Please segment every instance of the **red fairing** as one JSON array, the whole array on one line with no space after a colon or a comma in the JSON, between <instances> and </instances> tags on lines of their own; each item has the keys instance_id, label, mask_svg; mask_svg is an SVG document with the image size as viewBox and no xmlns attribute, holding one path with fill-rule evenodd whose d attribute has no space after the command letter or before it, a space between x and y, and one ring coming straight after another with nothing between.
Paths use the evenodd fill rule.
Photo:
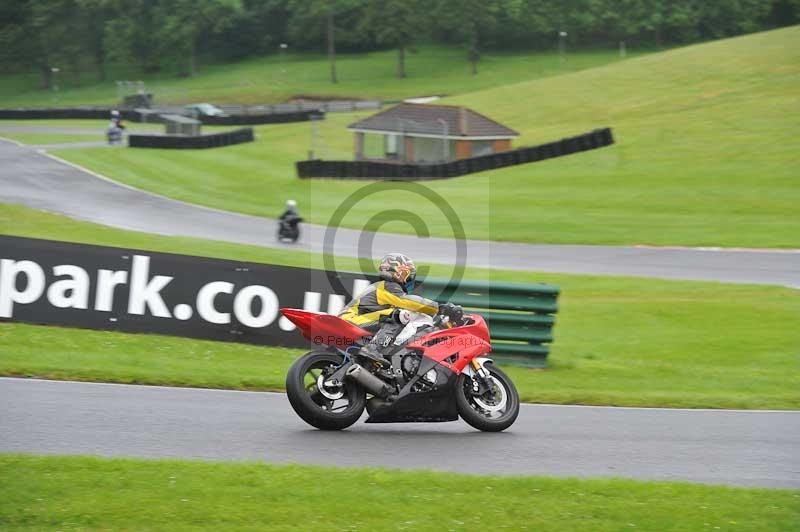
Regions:
<instances>
[{"instance_id":1,"label":"red fairing","mask_svg":"<svg viewBox=\"0 0 800 532\"><path fill-rule=\"evenodd\" d=\"M281 313L301 330L303 336L316 344L329 345L344 349L355 344L359 339L372 334L367 331L338 317L323 313L289 308L282 308Z\"/></svg>"},{"instance_id":2,"label":"red fairing","mask_svg":"<svg viewBox=\"0 0 800 532\"><path fill-rule=\"evenodd\" d=\"M466 316L472 320L470 324L449 329L436 331L408 344L408 348L422 351L425 356L432 359L459 374L468 363L474 358L485 354L491 351L491 346L489 342L489 330L483 318L479 314Z\"/></svg>"},{"instance_id":3,"label":"red fairing","mask_svg":"<svg viewBox=\"0 0 800 532\"><path fill-rule=\"evenodd\" d=\"M483 317L478 314L471 314L466 317L472 320L472 323L451 329L451 331L454 330L463 331L464 334L471 334L479 338L485 342L490 344L490 334L489 329Z\"/></svg>"}]
</instances>

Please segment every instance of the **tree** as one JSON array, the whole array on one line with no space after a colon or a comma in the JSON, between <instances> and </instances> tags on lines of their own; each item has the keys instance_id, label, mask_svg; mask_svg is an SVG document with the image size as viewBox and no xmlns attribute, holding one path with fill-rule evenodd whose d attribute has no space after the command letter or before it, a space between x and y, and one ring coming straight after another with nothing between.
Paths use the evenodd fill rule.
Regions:
<instances>
[{"instance_id":1,"label":"tree","mask_svg":"<svg viewBox=\"0 0 800 532\"><path fill-rule=\"evenodd\" d=\"M325 36L326 47L330 68L330 78L332 83L338 83L338 77L336 67L337 18L355 11L359 11L364 6L365 0L290 0L289 8L293 15L290 25L294 37L299 37L306 29L314 29L318 22L322 22L323 32Z\"/></svg>"},{"instance_id":2,"label":"tree","mask_svg":"<svg viewBox=\"0 0 800 532\"><path fill-rule=\"evenodd\" d=\"M512 46L533 47L541 47L550 45L554 42L553 35L558 29L561 10L560 4L552 1L505 0L501 9L497 11L495 27L500 31L493 31L484 37L485 43L500 49L505 49Z\"/></svg>"},{"instance_id":3,"label":"tree","mask_svg":"<svg viewBox=\"0 0 800 532\"><path fill-rule=\"evenodd\" d=\"M105 79L106 48L105 35L106 26L115 15L114 0L52 0L45 2L30 0L24 1L0 0L0 62L21 67L35 67L41 74L42 88L52 89L57 68L59 82L70 80L79 85L82 71L93 67L99 80Z\"/></svg>"},{"instance_id":4,"label":"tree","mask_svg":"<svg viewBox=\"0 0 800 532\"><path fill-rule=\"evenodd\" d=\"M145 72L159 71L166 64L176 65L180 72L194 77L197 71L198 45L204 37L220 31L230 22L233 12L230 2L223 0L113 0L116 16L107 24L105 39L110 57L122 62L133 63Z\"/></svg>"},{"instance_id":5,"label":"tree","mask_svg":"<svg viewBox=\"0 0 800 532\"><path fill-rule=\"evenodd\" d=\"M241 0L242 9L234 12L230 25L216 36L215 43L221 56L226 58L237 59L251 55L259 55L267 53L272 53L279 49L279 44L289 42L288 27L291 16L289 9L289 0Z\"/></svg>"},{"instance_id":6,"label":"tree","mask_svg":"<svg viewBox=\"0 0 800 532\"><path fill-rule=\"evenodd\" d=\"M769 15L771 6L769 2L762 0L740 0L723 4L719 2L704 2L700 4L699 11L700 24L698 29L702 37L716 39L739 34L758 31L763 26L762 21Z\"/></svg>"},{"instance_id":7,"label":"tree","mask_svg":"<svg viewBox=\"0 0 800 532\"><path fill-rule=\"evenodd\" d=\"M0 0L0 61L9 71L34 67L38 67L37 60L38 40L32 38L31 1L7 0Z\"/></svg>"},{"instance_id":8,"label":"tree","mask_svg":"<svg viewBox=\"0 0 800 532\"><path fill-rule=\"evenodd\" d=\"M125 64L133 65L143 72L156 72L161 69L162 51L165 47L161 41L163 22L160 17L161 13L157 2L150 0L113 0L114 18L106 25L104 41L108 58L112 59Z\"/></svg>"},{"instance_id":9,"label":"tree","mask_svg":"<svg viewBox=\"0 0 800 532\"><path fill-rule=\"evenodd\" d=\"M433 16L440 31L450 35L464 44L467 50L467 58L471 65L472 74L476 75L478 71L478 66L481 56L482 42L486 35L492 32L497 24L498 14L502 11L504 0L437 0L433 12Z\"/></svg>"},{"instance_id":10,"label":"tree","mask_svg":"<svg viewBox=\"0 0 800 532\"><path fill-rule=\"evenodd\" d=\"M91 57L99 80L104 81L106 77L106 56L105 27L113 18L115 14L112 0L77 0L78 11L77 16L79 20L85 46Z\"/></svg>"},{"instance_id":11,"label":"tree","mask_svg":"<svg viewBox=\"0 0 800 532\"><path fill-rule=\"evenodd\" d=\"M368 0L361 26L364 30L372 33L380 44L395 46L398 52L397 61L397 77L402 78L407 77L405 62L406 49L412 45L423 30L426 20L424 15L426 3L421 0Z\"/></svg>"},{"instance_id":12,"label":"tree","mask_svg":"<svg viewBox=\"0 0 800 532\"><path fill-rule=\"evenodd\" d=\"M800 20L800 0L428 0L203 0L0 0L0 64L5 72L40 72L42 88L52 89L56 70L58 83L80 83L81 73L92 69L100 80L105 79L107 62L152 73L171 65L182 74L194 75L202 58L212 55L228 60L277 51L280 43L287 42L296 50L324 47L328 54L331 82L337 83L337 52L341 50L362 51L374 49L378 44L397 48L397 77L406 77L407 50L427 32L436 41L463 44L473 75L477 73L483 49L522 47L553 48L560 30L568 32L571 43L590 46L607 45L623 39L669 44L717 38L795 24Z\"/></svg>"},{"instance_id":13,"label":"tree","mask_svg":"<svg viewBox=\"0 0 800 532\"><path fill-rule=\"evenodd\" d=\"M48 89L54 88L54 73L68 65L73 75L77 76L80 70L81 45L80 30L76 23L76 15L78 9L73 0L52 0L48 2L39 2L35 0L23 0L21 1L4 1L0 6L0 12L3 16L0 25L0 57L4 58L3 62L13 64L18 68L34 68L41 73L41 88Z\"/></svg>"},{"instance_id":14,"label":"tree","mask_svg":"<svg viewBox=\"0 0 800 532\"><path fill-rule=\"evenodd\" d=\"M647 0L619 0L615 3L602 2L591 5L594 9L591 25L583 29L584 37L588 37L590 41L613 45L622 40L630 39L642 33L645 27L645 21L652 8Z\"/></svg>"},{"instance_id":15,"label":"tree","mask_svg":"<svg viewBox=\"0 0 800 532\"><path fill-rule=\"evenodd\" d=\"M800 20L800 0L771 0L770 12L765 18L764 23L768 28L787 26L797 24Z\"/></svg>"},{"instance_id":16,"label":"tree","mask_svg":"<svg viewBox=\"0 0 800 532\"><path fill-rule=\"evenodd\" d=\"M198 46L201 39L221 31L230 23L233 13L233 9L228 2L221 0L164 0L161 7L162 26L160 30L165 53L171 50L180 63L184 57L186 62L180 70L192 77L197 74L197 66Z\"/></svg>"}]
</instances>

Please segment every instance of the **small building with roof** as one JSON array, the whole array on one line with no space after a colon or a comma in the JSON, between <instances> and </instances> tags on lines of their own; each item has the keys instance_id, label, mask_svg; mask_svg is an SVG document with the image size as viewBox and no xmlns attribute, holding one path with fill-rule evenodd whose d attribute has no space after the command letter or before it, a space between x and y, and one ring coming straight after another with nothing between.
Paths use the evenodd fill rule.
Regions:
<instances>
[{"instance_id":1,"label":"small building with roof","mask_svg":"<svg viewBox=\"0 0 800 532\"><path fill-rule=\"evenodd\" d=\"M512 150L512 140L520 133L466 107L456 106L404 103L349 125L348 129L355 134L355 159L386 162L427 164L445 162Z\"/></svg>"}]
</instances>

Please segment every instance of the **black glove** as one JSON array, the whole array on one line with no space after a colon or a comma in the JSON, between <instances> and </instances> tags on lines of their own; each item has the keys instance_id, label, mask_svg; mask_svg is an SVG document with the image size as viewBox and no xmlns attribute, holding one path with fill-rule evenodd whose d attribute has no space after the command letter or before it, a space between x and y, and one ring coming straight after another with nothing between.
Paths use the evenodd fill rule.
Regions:
<instances>
[{"instance_id":1,"label":"black glove","mask_svg":"<svg viewBox=\"0 0 800 532\"><path fill-rule=\"evenodd\" d=\"M452 323L457 324L461 322L463 318L463 309L461 306L453 304L448 302L440 305L438 309L438 314L448 317Z\"/></svg>"}]
</instances>

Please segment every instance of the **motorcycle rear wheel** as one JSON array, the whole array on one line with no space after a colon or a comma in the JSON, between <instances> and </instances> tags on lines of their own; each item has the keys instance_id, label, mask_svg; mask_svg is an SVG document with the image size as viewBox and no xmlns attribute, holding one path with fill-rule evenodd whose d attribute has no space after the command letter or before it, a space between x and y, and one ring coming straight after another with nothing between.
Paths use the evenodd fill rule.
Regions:
<instances>
[{"instance_id":1,"label":"motorcycle rear wheel","mask_svg":"<svg viewBox=\"0 0 800 532\"><path fill-rule=\"evenodd\" d=\"M473 427L482 431L493 432L500 432L511 426L519 415L520 402L518 393L511 379L502 371L491 363L485 363L484 368L490 373L490 383L494 390L494 395L484 394L478 397L472 393L472 378L464 372L460 375L456 384L456 401L459 413L463 420Z\"/></svg>"},{"instance_id":2,"label":"motorcycle rear wheel","mask_svg":"<svg viewBox=\"0 0 800 532\"><path fill-rule=\"evenodd\" d=\"M277 238L279 242L290 242L294 243L298 241L300 234L300 227L288 228L283 228L280 224L277 233Z\"/></svg>"},{"instance_id":3,"label":"motorcycle rear wheel","mask_svg":"<svg viewBox=\"0 0 800 532\"><path fill-rule=\"evenodd\" d=\"M287 373L286 384L287 396L295 412L307 423L321 430L341 430L355 423L361 417L366 405L366 393L363 388L346 380L339 387L329 388L322 385L326 377L342 363L343 356L323 350L316 350L303 355L294 362Z\"/></svg>"}]
</instances>

